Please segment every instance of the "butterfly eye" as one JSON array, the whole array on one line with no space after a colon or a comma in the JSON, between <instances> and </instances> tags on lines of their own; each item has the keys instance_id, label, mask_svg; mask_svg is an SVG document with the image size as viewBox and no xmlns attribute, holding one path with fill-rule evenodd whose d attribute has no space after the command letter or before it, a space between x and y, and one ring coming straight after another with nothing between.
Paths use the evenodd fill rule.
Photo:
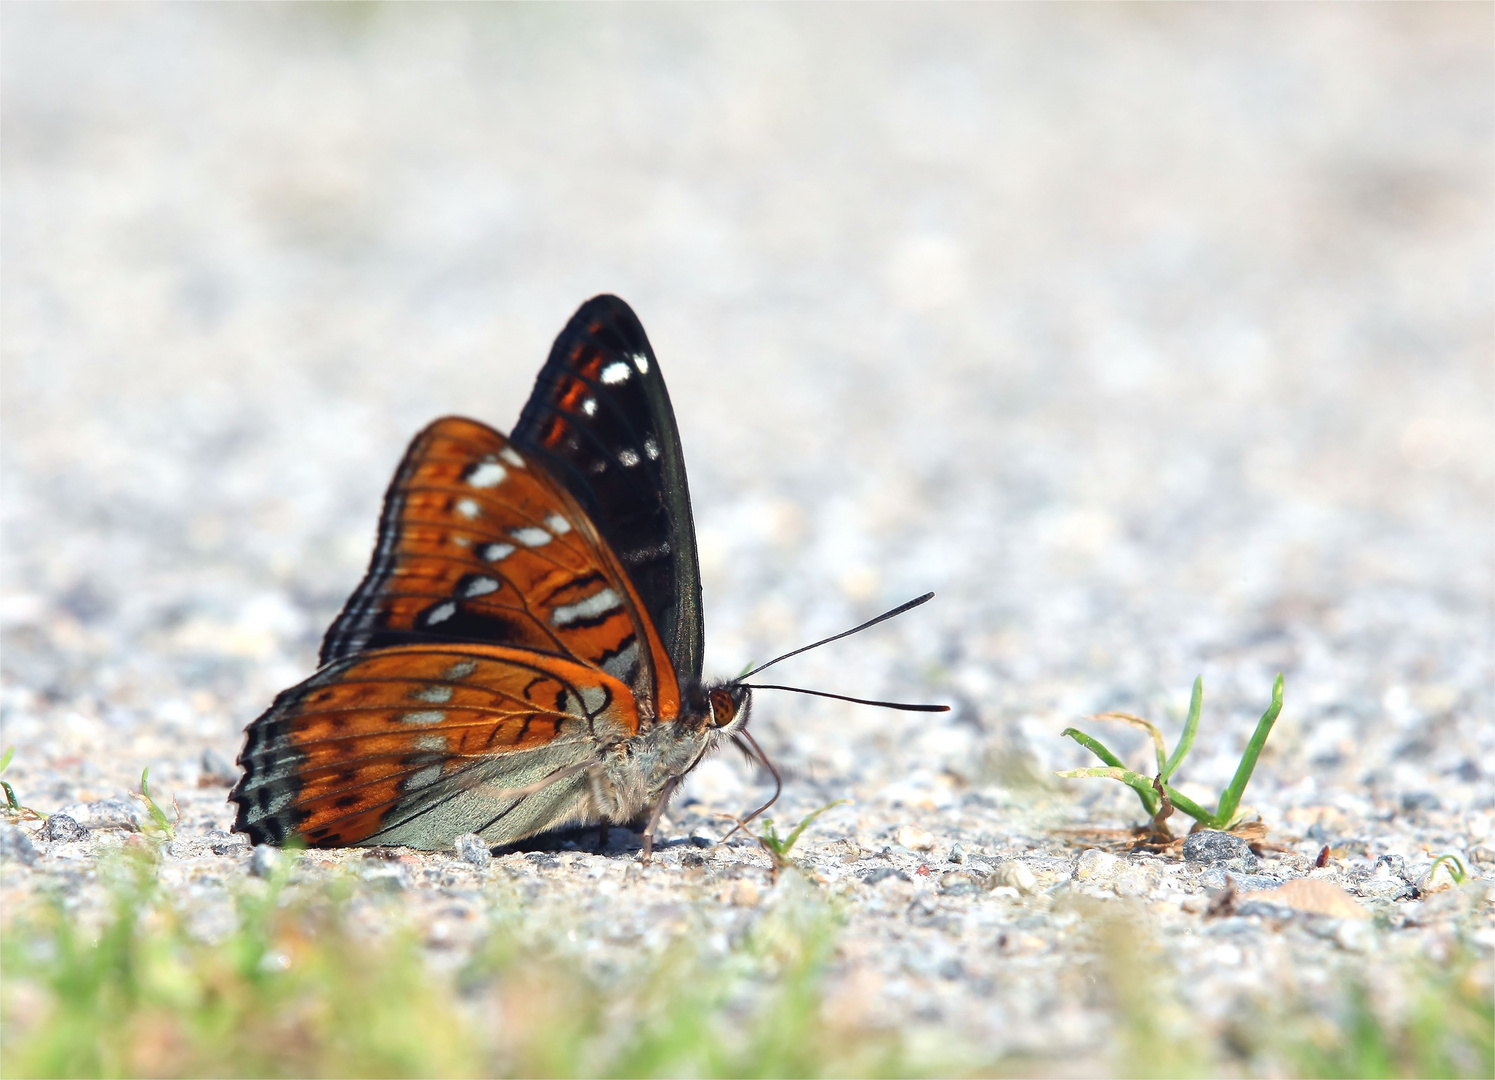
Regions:
<instances>
[{"instance_id":1,"label":"butterfly eye","mask_svg":"<svg viewBox=\"0 0 1495 1080\"><path fill-rule=\"evenodd\" d=\"M724 727L730 724L736 716L737 710L737 705L729 691L724 688L720 688L710 692L709 698L713 723L718 727Z\"/></svg>"}]
</instances>

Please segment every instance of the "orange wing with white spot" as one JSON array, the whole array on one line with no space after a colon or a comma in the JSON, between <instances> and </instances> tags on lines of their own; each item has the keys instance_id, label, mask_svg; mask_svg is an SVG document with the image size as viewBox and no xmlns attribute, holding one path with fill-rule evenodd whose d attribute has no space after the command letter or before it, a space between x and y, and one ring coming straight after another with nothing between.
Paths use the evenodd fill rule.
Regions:
<instances>
[{"instance_id":1,"label":"orange wing with white spot","mask_svg":"<svg viewBox=\"0 0 1495 1080\"><path fill-rule=\"evenodd\" d=\"M325 637L320 672L285 693L249 727L240 763L246 771L230 798L239 805L235 827L258 842L300 841L317 847L390 842L441 848L466 831L501 842L594 816L586 793L587 773L614 744L680 714L680 692L672 662L624 570L567 491L498 432L473 420L447 417L432 424L414 439L387 493L379 540L367 575Z\"/></svg>"},{"instance_id":2,"label":"orange wing with white spot","mask_svg":"<svg viewBox=\"0 0 1495 1080\"><path fill-rule=\"evenodd\" d=\"M567 491L498 432L476 421L451 417L435 421L414 439L386 495L379 540L368 573L326 635L320 656L323 664L370 649L402 644L460 641L510 646L569 658L597 667L631 687L646 718L672 719L679 711L679 692L673 666L625 571Z\"/></svg>"}]
</instances>

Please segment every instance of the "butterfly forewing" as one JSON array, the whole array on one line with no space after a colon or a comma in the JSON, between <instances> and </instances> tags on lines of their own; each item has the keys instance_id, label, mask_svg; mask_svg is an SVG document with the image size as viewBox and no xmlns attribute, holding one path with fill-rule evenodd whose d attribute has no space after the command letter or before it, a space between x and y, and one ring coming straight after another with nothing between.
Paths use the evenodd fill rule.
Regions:
<instances>
[{"instance_id":1,"label":"butterfly forewing","mask_svg":"<svg viewBox=\"0 0 1495 1080\"><path fill-rule=\"evenodd\" d=\"M559 336L513 433L514 443L545 462L591 519L629 575L683 683L700 679L703 648L701 589L689 493L676 424L668 393L644 330L627 303L606 294L583 304Z\"/></svg>"},{"instance_id":2,"label":"butterfly forewing","mask_svg":"<svg viewBox=\"0 0 1495 1080\"><path fill-rule=\"evenodd\" d=\"M405 644L459 641L503 645L569 657L595 666L630 685L639 699L669 715L679 706L673 671L629 581L584 513L560 486L496 431L470 419L448 418L433 423L413 441L388 493L378 546L367 576L327 634L322 650L325 663L371 649Z\"/></svg>"},{"instance_id":3,"label":"butterfly forewing","mask_svg":"<svg viewBox=\"0 0 1495 1080\"><path fill-rule=\"evenodd\" d=\"M537 801L520 815L527 818L558 793L541 788L527 795L518 794L560 769L594 760L599 750L638 733L640 720L630 688L587 665L518 648L427 646L388 647L336 662L281 696L251 728L241 761L246 773L233 795L240 807L236 826L258 842L298 837L316 847L378 842L442 846L462 832L479 832L519 810L520 802Z\"/></svg>"}]
</instances>

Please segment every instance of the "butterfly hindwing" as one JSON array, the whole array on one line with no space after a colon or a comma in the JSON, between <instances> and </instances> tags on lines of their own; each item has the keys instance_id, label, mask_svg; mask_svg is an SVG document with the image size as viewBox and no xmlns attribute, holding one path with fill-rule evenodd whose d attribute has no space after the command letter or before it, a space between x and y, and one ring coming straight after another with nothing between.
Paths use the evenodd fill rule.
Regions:
<instances>
[{"instance_id":1,"label":"butterfly hindwing","mask_svg":"<svg viewBox=\"0 0 1495 1080\"><path fill-rule=\"evenodd\" d=\"M697 682L701 674L704 639L700 578L690 500L679 436L668 392L643 327L626 302L604 294L584 303L559 335L512 435L515 444L547 465L590 518L629 575L682 683Z\"/></svg>"},{"instance_id":2,"label":"butterfly hindwing","mask_svg":"<svg viewBox=\"0 0 1495 1080\"><path fill-rule=\"evenodd\" d=\"M257 842L280 842L294 836L315 847L389 842L441 848L463 832L486 832L496 843L525 834L535 822L563 823L569 804L573 816L587 816L584 768L598 759L599 750L638 733L640 720L630 688L587 665L526 650L496 647L415 645L381 649L331 663L307 681L287 691L250 727L241 762L246 772L231 797L239 804L237 827Z\"/></svg>"}]
</instances>

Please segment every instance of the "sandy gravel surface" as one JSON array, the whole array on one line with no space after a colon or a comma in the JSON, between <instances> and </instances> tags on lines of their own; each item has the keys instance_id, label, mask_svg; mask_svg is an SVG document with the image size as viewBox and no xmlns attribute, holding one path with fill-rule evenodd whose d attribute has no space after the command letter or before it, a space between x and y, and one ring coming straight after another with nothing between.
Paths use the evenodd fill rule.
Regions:
<instances>
[{"instance_id":1,"label":"sandy gravel surface","mask_svg":"<svg viewBox=\"0 0 1495 1080\"><path fill-rule=\"evenodd\" d=\"M805 841L821 886L849 903L834 984L840 1007L968 1040L988 1052L1094 1052L1105 1028L1075 968L1087 911L1142 911L1208 1009L1322 971L1495 944L1486 875L1493 875L1492 576L1492 18L1489 6L1319 7L310 8L68 5L5 9L3 125L3 741L17 750L7 777L38 810L74 806L86 839L7 836L6 905L51 879L81 884L143 766L185 813L171 858L182 881L221 886L248 872L220 786L199 786L204 749L232 762L244 723L313 668L318 638L365 567L382 490L411 433L448 411L510 426L554 335L583 298L611 290L636 307L668 377L690 470L705 581L708 671L725 675L931 588L936 602L878 630L794 661L784 679L845 693L951 701L955 711L934 719L762 694L753 730L789 776L780 821L843 797ZM1176 729L1196 673L1207 685L1201 738L1180 786L1209 800L1227 778L1280 670L1288 701L1247 797L1285 850L1232 870L1260 888L1314 875L1338 882L1373 919L1207 913L1225 865L1088 851L1061 827L1135 823L1137 801L1118 784L1032 780L1089 762L1059 731L1101 709L1136 711ZM378 863L417 912L481 908L488 882L519 881L529 898L577 896L584 935L630 949L696 917L728 931L774 902L759 850L711 843L766 787L737 759L702 767L668 817L664 857L641 870L621 838L611 852L507 853L482 870L442 853ZM1457 852L1478 880L1462 891L1427 892L1430 858ZM1090 723L1144 767L1142 739ZM318 860L371 873L357 852Z\"/></svg>"}]
</instances>

